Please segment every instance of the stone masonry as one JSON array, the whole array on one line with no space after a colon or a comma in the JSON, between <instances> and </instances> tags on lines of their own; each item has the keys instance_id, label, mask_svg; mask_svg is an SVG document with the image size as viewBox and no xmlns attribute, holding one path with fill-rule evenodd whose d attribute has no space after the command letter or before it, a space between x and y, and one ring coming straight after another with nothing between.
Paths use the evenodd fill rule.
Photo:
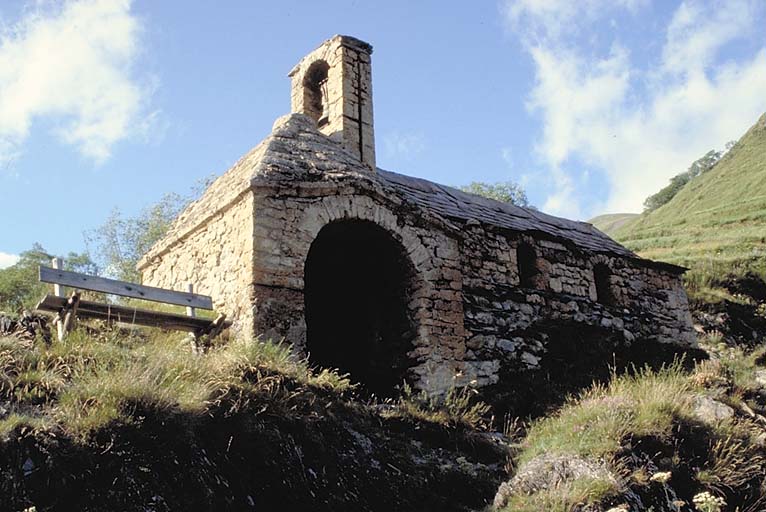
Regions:
<instances>
[{"instance_id":1,"label":"stone masonry","mask_svg":"<svg viewBox=\"0 0 766 512\"><path fill-rule=\"evenodd\" d=\"M630 343L658 342L692 347L694 338L686 295L681 283L682 268L642 259L586 223L570 221L465 193L452 188L376 168L371 93L371 45L346 36L335 36L306 57L291 72L293 113L277 120L270 135L211 185L207 191L180 215L167 235L138 264L145 284L178 289L193 281L198 292L212 295L217 308L229 314L239 335L284 340L299 354L318 357L318 364L339 366L364 383L367 372L393 372L420 388L439 394L452 386L496 384L503 371L534 371L546 351L545 342L525 335L542 321L597 327ZM334 337L327 332L336 332L342 346L333 352ZM344 245L334 252L323 239ZM337 276L338 288L326 284Z\"/></svg>"}]
</instances>

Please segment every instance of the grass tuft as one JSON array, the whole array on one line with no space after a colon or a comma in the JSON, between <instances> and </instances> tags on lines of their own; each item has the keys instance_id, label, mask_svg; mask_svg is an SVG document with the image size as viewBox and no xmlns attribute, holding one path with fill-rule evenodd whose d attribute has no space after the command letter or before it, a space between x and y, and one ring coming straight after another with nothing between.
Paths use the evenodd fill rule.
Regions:
<instances>
[{"instance_id":1,"label":"grass tuft","mask_svg":"<svg viewBox=\"0 0 766 512\"><path fill-rule=\"evenodd\" d=\"M409 418L418 421L422 421L440 425L446 427L462 427L474 429L485 429L489 424L489 418L490 406L483 402L476 400L476 391L470 388L452 388L443 396L432 396L424 391L416 392L405 382L402 394L396 402L394 408L387 412L389 417Z\"/></svg>"}]
</instances>

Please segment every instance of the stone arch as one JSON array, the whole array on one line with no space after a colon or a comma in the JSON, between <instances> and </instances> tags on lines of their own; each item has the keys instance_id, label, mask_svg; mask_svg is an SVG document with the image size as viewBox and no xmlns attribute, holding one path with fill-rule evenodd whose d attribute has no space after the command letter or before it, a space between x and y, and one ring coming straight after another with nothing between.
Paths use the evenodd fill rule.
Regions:
<instances>
[{"instance_id":1,"label":"stone arch","mask_svg":"<svg viewBox=\"0 0 766 512\"><path fill-rule=\"evenodd\" d=\"M328 63L323 60L317 60L310 65L303 78L304 109L304 113L316 121L319 128L328 122L328 101L327 84L329 68Z\"/></svg>"},{"instance_id":2,"label":"stone arch","mask_svg":"<svg viewBox=\"0 0 766 512\"><path fill-rule=\"evenodd\" d=\"M304 298L307 333L306 346L310 361L320 366L337 368L348 373L368 391L380 396L389 396L407 377L413 362L409 355L413 348L413 342L417 334L415 312L411 306L412 297L416 287L415 270L403 246L387 231L371 221L349 219L331 222L323 227L312 244L306 259L304 274Z\"/></svg>"},{"instance_id":3,"label":"stone arch","mask_svg":"<svg viewBox=\"0 0 766 512\"><path fill-rule=\"evenodd\" d=\"M294 219L278 228L280 233L279 256L274 255L275 226L266 210L255 215L256 248L256 258L258 262L254 279L261 297L274 297L272 302L281 304L290 311L281 311L277 317L285 321L267 333L275 339L283 337L298 355L307 356L304 296L305 282L303 271L311 245L325 226L336 221L359 220L372 222L387 232L404 250L414 270L411 299L408 305L415 319L416 333L409 356L413 365L409 373L415 388L442 392L464 376L463 360L466 353L466 333L463 310L462 275L459 265L460 250L459 241L445 233L425 227L419 227L370 196L359 194L347 195L341 194L317 197L297 209ZM255 330L260 333L267 332L258 325L271 326L275 323L267 313L273 308L264 300L256 313ZM451 366L450 377L444 371L448 362Z\"/></svg>"},{"instance_id":4,"label":"stone arch","mask_svg":"<svg viewBox=\"0 0 766 512\"><path fill-rule=\"evenodd\" d=\"M293 230L291 236L292 254L300 254L304 265L311 245L325 226L337 221L353 220L368 221L375 224L388 233L403 249L413 269L411 298L408 307L415 320L416 335L412 341L412 350L409 355L413 366L409 372L413 384L419 389L448 387L449 383L440 381L454 379L440 379L432 375L429 364L441 367L444 361L461 361L465 353L465 336L462 296L462 276L454 262L458 250L457 241L446 236L429 230L424 230L407 223L390 209L366 195L334 195L321 198L301 210L300 220ZM296 324L293 334L287 336L298 353L307 354L305 311L301 311L303 317L300 326ZM292 286L303 293L306 285L302 275ZM443 260L448 256L454 259L451 265Z\"/></svg>"}]
</instances>

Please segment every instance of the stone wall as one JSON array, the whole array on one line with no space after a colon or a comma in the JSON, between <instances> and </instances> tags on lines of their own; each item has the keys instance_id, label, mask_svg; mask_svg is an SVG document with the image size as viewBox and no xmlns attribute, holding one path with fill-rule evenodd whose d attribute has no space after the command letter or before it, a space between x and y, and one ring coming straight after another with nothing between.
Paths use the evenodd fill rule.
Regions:
<instances>
[{"instance_id":1,"label":"stone wall","mask_svg":"<svg viewBox=\"0 0 766 512\"><path fill-rule=\"evenodd\" d=\"M186 291L186 283L193 283L198 293L212 296L216 310L226 313L228 318L234 322L233 330L240 332L244 330L249 333L252 326L252 305L254 301L252 290L253 230L253 196L251 192L247 192L231 203L209 216L159 253L142 263L143 283L152 286Z\"/></svg>"},{"instance_id":2,"label":"stone wall","mask_svg":"<svg viewBox=\"0 0 766 512\"><path fill-rule=\"evenodd\" d=\"M353 188L336 187L332 190L313 190L321 194L290 198L264 188L257 193L255 207L254 293L256 297L254 312L254 331L274 340L286 339L298 353L305 353L306 327L304 315L304 267L310 247L322 228L330 223L348 220L369 221L385 229L400 246L413 268L413 280L408 308L416 326L417 335L412 341L411 357L413 362L411 377L418 387L434 391L441 391L455 383L455 377L464 371L465 333L463 322L462 280L458 241L410 216L395 205L377 201Z\"/></svg>"},{"instance_id":3,"label":"stone wall","mask_svg":"<svg viewBox=\"0 0 766 512\"><path fill-rule=\"evenodd\" d=\"M536 370L547 349L544 339L530 335L537 325L548 325L553 321L562 325L596 327L627 343L652 341L687 346L695 344L686 295L679 276L660 269L641 266L627 259L587 253L563 243L515 233L502 233L476 225L466 227L462 249L463 289L467 342L466 360L523 370ZM520 286L516 249L521 242L534 247L538 257L537 266L540 273L532 288ZM611 271L610 286L613 299L609 304L599 303L593 269L598 264L605 264ZM480 386L498 383L498 372L476 382Z\"/></svg>"}]
</instances>

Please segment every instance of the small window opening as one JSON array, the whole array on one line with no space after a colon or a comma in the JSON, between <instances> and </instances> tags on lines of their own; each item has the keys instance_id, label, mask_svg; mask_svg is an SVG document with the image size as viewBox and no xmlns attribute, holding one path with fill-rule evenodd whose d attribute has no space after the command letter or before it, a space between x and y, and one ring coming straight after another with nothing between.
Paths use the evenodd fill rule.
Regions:
<instances>
[{"instance_id":1,"label":"small window opening","mask_svg":"<svg viewBox=\"0 0 766 512\"><path fill-rule=\"evenodd\" d=\"M538 287L538 280L540 273L537 263L537 256L534 248L529 243L520 243L517 249L517 258L519 277L521 287L532 288Z\"/></svg>"},{"instance_id":2,"label":"small window opening","mask_svg":"<svg viewBox=\"0 0 766 512\"><path fill-rule=\"evenodd\" d=\"M304 87L304 107L305 113L314 119L319 127L328 123L329 106L328 101L328 75L329 65L325 62L320 60L312 64L306 72L303 83Z\"/></svg>"},{"instance_id":3,"label":"small window opening","mask_svg":"<svg viewBox=\"0 0 766 512\"><path fill-rule=\"evenodd\" d=\"M593 270L596 289L597 301L602 304L610 306L615 304L615 299L612 287L611 279L612 273L610 268L606 264L600 263L595 265Z\"/></svg>"}]
</instances>

